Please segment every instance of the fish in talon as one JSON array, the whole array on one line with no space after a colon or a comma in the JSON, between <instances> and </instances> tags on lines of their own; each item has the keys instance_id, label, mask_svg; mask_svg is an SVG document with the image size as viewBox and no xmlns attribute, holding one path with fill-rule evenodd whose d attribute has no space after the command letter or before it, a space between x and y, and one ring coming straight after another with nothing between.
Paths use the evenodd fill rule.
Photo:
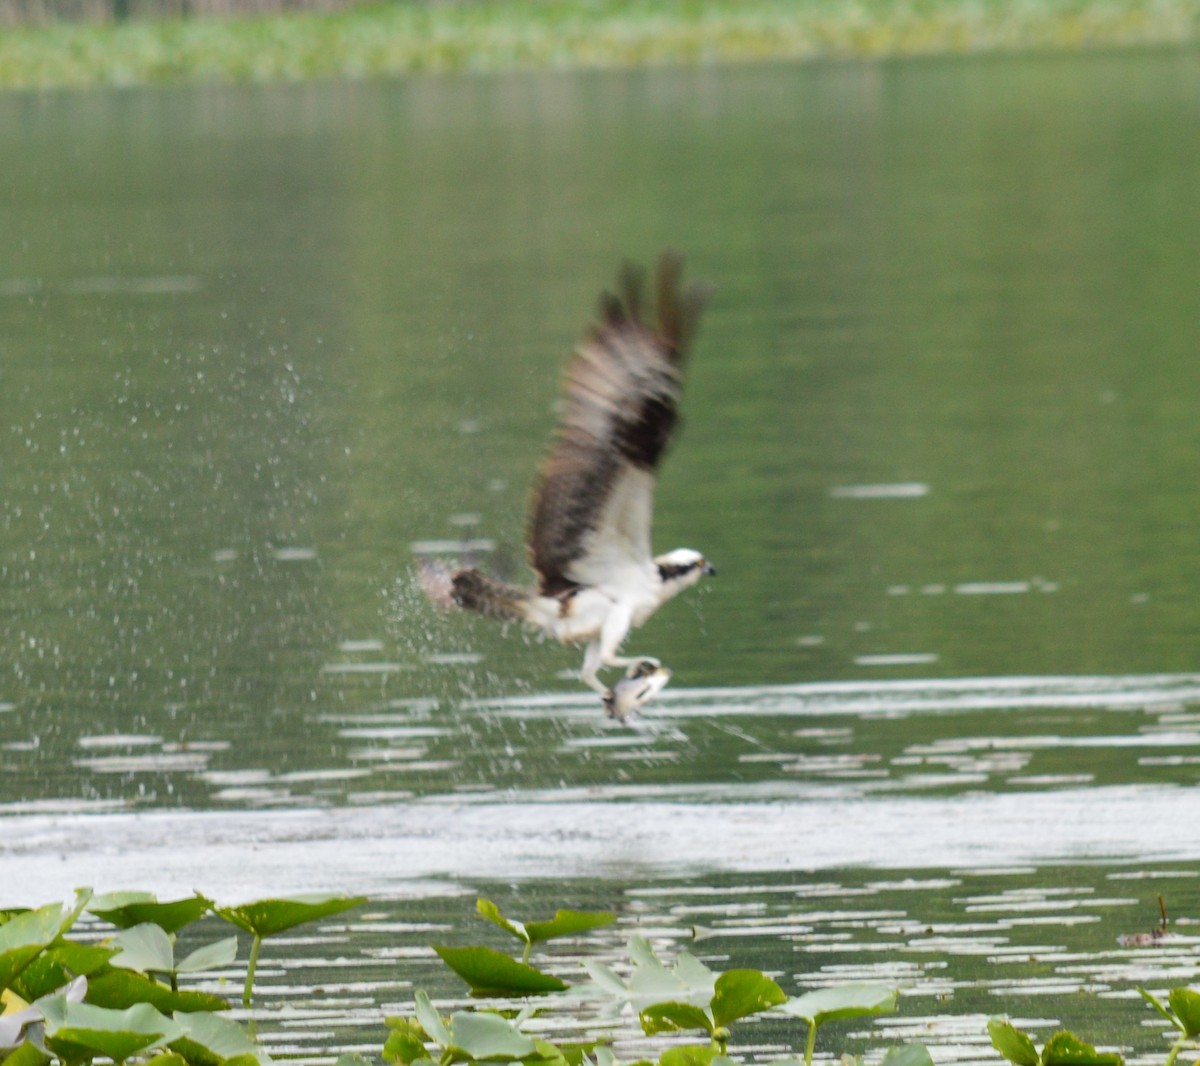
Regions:
<instances>
[{"instance_id":1,"label":"fish in talon","mask_svg":"<svg viewBox=\"0 0 1200 1066\"><path fill-rule=\"evenodd\" d=\"M629 668L626 675L615 684L604 698L604 706L609 716L619 721L625 721L632 715L637 713L648 700L664 689L671 679L672 671L653 660L644 659Z\"/></svg>"}]
</instances>

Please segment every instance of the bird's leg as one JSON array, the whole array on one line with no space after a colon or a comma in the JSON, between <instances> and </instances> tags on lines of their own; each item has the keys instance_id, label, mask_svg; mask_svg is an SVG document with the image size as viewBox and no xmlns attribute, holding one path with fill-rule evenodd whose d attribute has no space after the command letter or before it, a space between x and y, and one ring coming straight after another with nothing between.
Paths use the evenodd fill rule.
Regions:
<instances>
[{"instance_id":1,"label":"bird's leg","mask_svg":"<svg viewBox=\"0 0 1200 1066\"><path fill-rule=\"evenodd\" d=\"M632 618L628 611L613 611L607 616L598 638L587 645L581 677L584 682L601 694L606 711L610 716L623 719L624 715L618 706L614 690L602 684L596 675L602 666L622 666L638 661L621 659L616 653L630 629Z\"/></svg>"},{"instance_id":2,"label":"bird's leg","mask_svg":"<svg viewBox=\"0 0 1200 1066\"><path fill-rule=\"evenodd\" d=\"M601 644L599 640L593 640L586 647L583 666L580 674L581 680L607 700L611 695L611 691L597 676L599 670L604 663Z\"/></svg>"},{"instance_id":3,"label":"bird's leg","mask_svg":"<svg viewBox=\"0 0 1200 1066\"><path fill-rule=\"evenodd\" d=\"M645 669L652 670L662 667L661 661L655 657L642 655L644 656L614 656L607 660L605 665L627 668L627 676L631 676L635 673Z\"/></svg>"}]
</instances>

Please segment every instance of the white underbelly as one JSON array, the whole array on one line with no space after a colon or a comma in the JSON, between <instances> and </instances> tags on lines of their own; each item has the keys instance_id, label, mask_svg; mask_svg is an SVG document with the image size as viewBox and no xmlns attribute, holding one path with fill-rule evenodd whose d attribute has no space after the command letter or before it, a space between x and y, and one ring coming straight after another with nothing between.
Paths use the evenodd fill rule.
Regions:
<instances>
[{"instance_id":1,"label":"white underbelly","mask_svg":"<svg viewBox=\"0 0 1200 1066\"><path fill-rule=\"evenodd\" d=\"M643 595L631 602L627 600L621 601L599 589L584 589L572 596L552 618L546 610L539 621L541 627L546 634L564 643L584 643L598 638L605 623L612 613L625 605L628 612L627 617L632 617L634 626L640 625L653 613L656 603ZM559 607L558 601L542 600L548 607L551 603Z\"/></svg>"}]
</instances>

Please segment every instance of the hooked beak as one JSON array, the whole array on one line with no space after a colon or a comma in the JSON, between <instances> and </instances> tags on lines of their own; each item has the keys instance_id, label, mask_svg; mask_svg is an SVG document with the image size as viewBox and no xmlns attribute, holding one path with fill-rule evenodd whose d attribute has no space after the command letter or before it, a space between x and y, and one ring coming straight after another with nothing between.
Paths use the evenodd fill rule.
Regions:
<instances>
[{"instance_id":1,"label":"hooked beak","mask_svg":"<svg viewBox=\"0 0 1200 1066\"><path fill-rule=\"evenodd\" d=\"M706 560L701 570L701 573L706 576L715 576L717 572L715 567L709 562Z\"/></svg>"}]
</instances>

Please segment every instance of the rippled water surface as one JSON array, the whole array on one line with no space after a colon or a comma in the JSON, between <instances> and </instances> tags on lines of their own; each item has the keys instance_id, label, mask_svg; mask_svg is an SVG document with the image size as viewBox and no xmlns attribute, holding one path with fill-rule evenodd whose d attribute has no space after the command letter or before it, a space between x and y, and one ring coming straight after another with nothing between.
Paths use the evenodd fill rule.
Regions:
<instances>
[{"instance_id":1,"label":"rippled water surface","mask_svg":"<svg viewBox=\"0 0 1200 1066\"><path fill-rule=\"evenodd\" d=\"M904 990L899 1013L821 1041L823 1055L923 1039L939 1061L991 1061L984 1020L1006 1012L1043 1037L1062 1024L1148 1063L1165 1054L1162 1030L1136 993L1196 978L1200 732L1195 531L1200 525L1200 291L1197 286L1200 59L1193 53L1133 53L1083 58L1010 58L448 80L250 90L183 89L0 96L0 754L0 905L64 897L74 885L211 893L228 902L284 891L366 892L369 906L272 946L261 967L260 1031L273 1049L315 1060L342 1048L378 1048L384 1014L405 1011L417 986L450 1003L462 994L428 946L488 937L469 918L480 892L527 918L567 905L619 911L592 950L616 958L633 931L712 962L769 969L790 993L847 980L889 981ZM671 664L676 680L633 728L609 723L575 680L579 654L427 607L411 579L416 558L457 554L519 581L526 490L552 424L560 366L622 258L649 259L670 243L716 288L691 365L684 432L660 485L655 543L702 548L721 575L662 612L630 644ZM774 1021L743 1028L738 1049L754 1058L796 1044ZM1173 935L1144 948L1117 939L1155 927L1164 897ZM627 1023L614 1031L622 1058L646 1049ZM565 944L552 966L574 976L583 945Z\"/></svg>"}]
</instances>

